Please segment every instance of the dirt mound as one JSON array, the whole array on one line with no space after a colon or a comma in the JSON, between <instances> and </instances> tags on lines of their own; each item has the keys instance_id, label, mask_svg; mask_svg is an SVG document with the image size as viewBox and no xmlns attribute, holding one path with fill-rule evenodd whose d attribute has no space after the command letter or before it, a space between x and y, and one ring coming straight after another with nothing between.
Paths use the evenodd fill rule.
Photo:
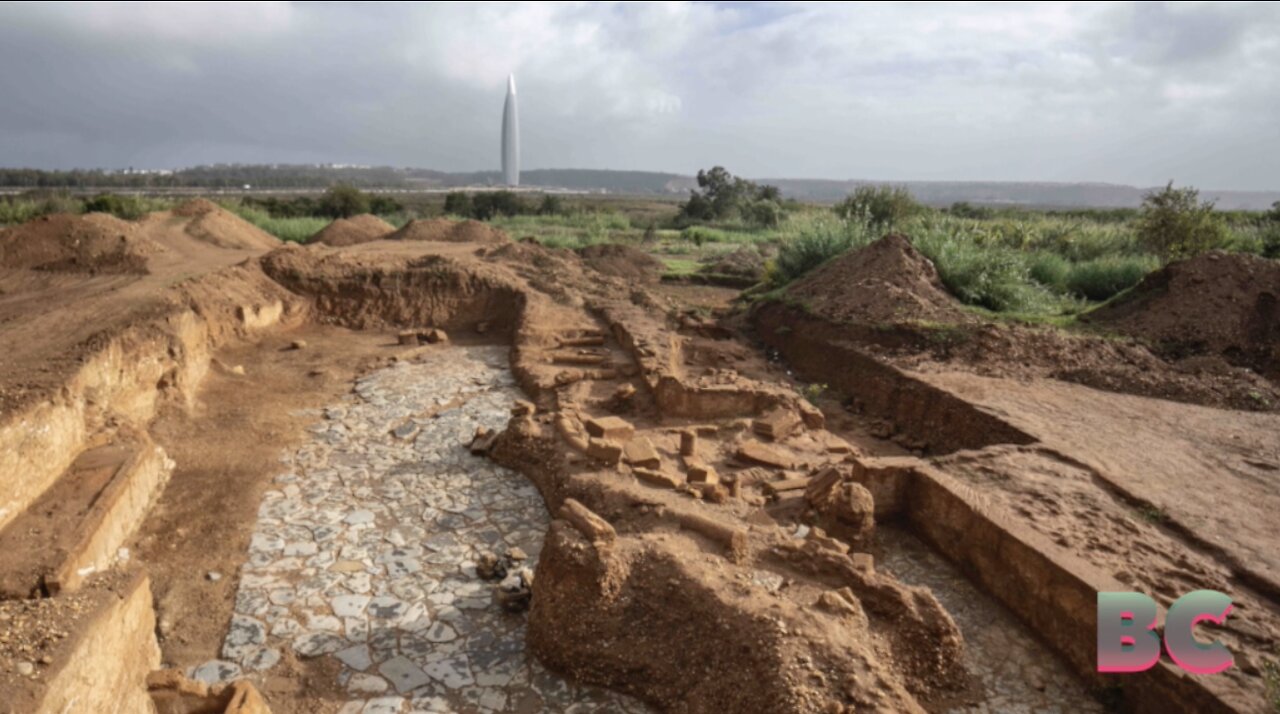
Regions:
<instances>
[{"instance_id":1,"label":"dirt mound","mask_svg":"<svg viewBox=\"0 0 1280 714\"><path fill-rule=\"evenodd\" d=\"M1215 252L1173 263L1147 276L1130 292L1084 317L1088 321L1149 342L1159 352L1167 356L1220 355L1231 363L1252 368L1273 379L1280 378L1280 262L1249 255Z\"/></svg>"},{"instance_id":2,"label":"dirt mound","mask_svg":"<svg viewBox=\"0 0 1280 714\"><path fill-rule=\"evenodd\" d=\"M280 240L229 211L206 199L194 199L175 208L170 214L175 217L190 219L184 230L190 236L199 240L219 247L231 249L270 250L280 246Z\"/></svg>"},{"instance_id":3,"label":"dirt mound","mask_svg":"<svg viewBox=\"0 0 1280 714\"><path fill-rule=\"evenodd\" d=\"M213 202L203 198L197 198L185 202L177 207L172 211L174 215L185 217L194 217L221 210L219 206Z\"/></svg>"},{"instance_id":4,"label":"dirt mound","mask_svg":"<svg viewBox=\"0 0 1280 714\"><path fill-rule=\"evenodd\" d=\"M0 266L64 272L147 274L147 258L163 250L159 245L139 234L138 226L105 213L91 213L84 215L60 214L48 215L0 232Z\"/></svg>"},{"instance_id":5,"label":"dirt mound","mask_svg":"<svg viewBox=\"0 0 1280 714\"><path fill-rule=\"evenodd\" d=\"M915 249L907 237L891 233L861 249L848 252L826 263L787 289L788 296L805 304L813 313L835 322L875 324L917 321L967 322L973 320L944 288L933 264Z\"/></svg>"},{"instance_id":6,"label":"dirt mound","mask_svg":"<svg viewBox=\"0 0 1280 714\"><path fill-rule=\"evenodd\" d=\"M634 279L641 282L652 283L658 281L665 270L665 264L660 260L632 246L616 244L600 244L583 247L577 251L585 263L596 271L611 276Z\"/></svg>"},{"instance_id":7,"label":"dirt mound","mask_svg":"<svg viewBox=\"0 0 1280 714\"><path fill-rule=\"evenodd\" d=\"M765 271L765 258L755 247L743 246L732 252L717 257L707 263L703 270L705 273L742 279L744 282L757 283L764 279Z\"/></svg>"},{"instance_id":8,"label":"dirt mound","mask_svg":"<svg viewBox=\"0 0 1280 714\"><path fill-rule=\"evenodd\" d=\"M348 218L335 220L307 240L307 244L320 243L332 246L345 246L363 243L383 238L396 231L393 225L372 214L364 214Z\"/></svg>"},{"instance_id":9,"label":"dirt mound","mask_svg":"<svg viewBox=\"0 0 1280 714\"><path fill-rule=\"evenodd\" d=\"M458 222L442 218L413 220L385 238L393 240L444 242L503 243L509 241L505 233L479 221L469 220Z\"/></svg>"}]
</instances>

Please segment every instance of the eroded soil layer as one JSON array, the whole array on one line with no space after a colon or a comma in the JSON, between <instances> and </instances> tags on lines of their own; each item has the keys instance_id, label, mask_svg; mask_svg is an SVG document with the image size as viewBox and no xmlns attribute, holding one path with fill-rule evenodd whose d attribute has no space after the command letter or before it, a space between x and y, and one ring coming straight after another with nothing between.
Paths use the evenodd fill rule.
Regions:
<instances>
[{"instance_id":1,"label":"eroded soil layer","mask_svg":"<svg viewBox=\"0 0 1280 714\"><path fill-rule=\"evenodd\" d=\"M576 705L599 711L646 711L641 705L602 690L576 686L546 671L524 648L524 617L504 611L494 600L492 586L477 577L475 563L480 554L519 548L535 563L549 519L539 493L523 476L468 453L466 446L477 427L502 428L514 400L521 398L507 367L507 349L497 347L455 347L430 351L417 363L402 362L360 378L352 400L323 410L323 420L311 427L312 440L285 459L287 469L264 498L235 601L235 611L220 659L192 669L194 677L211 682L272 671L287 651L300 658L331 658L340 664L336 682L344 691L341 712L464 711L565 711Z\"/></svg>"}]
</instances>

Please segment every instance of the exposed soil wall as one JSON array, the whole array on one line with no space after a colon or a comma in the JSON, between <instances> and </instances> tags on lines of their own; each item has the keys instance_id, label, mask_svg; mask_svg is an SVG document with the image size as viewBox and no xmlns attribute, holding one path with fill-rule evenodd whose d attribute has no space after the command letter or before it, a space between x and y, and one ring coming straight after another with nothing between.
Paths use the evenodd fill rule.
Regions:
<instances>
[{"instance_id":1,"label":"exposed soil wall","mask_svg":"<svg viewBox=\"0 0 1280 714\"><path fill-rule=\"evenodd\" d=\"M889 421L903 437L903 441L928 453L944 453L964 449L975 449L998 443L1028 444L1034 441L1031 437L998 419L945 392L913 378L893 367L833 338L834 329L823 320L809 316L799 309L777 303L768 303L755 308L753 319L759 337L809 380L824 383L850 397L860 410Z\"/></svg>"},{"instance_id":2,"label":"exposed soil wall","mask_svg":"<svg viewBox=\"0 0 1280 714\"><path fill-rule=\"evenodd\" d=\"M70 630L72 635L60 645L38 679L15 679L0 683L0 712L7 714L65 714L69 712L154 712L146 686L146 676L160 665L160 654L155 635L155 622L149 581L143 573L135 572L130 575L116 577L112 586L97 589L86 599L80 616L73 620L49 624Z\"/></svg>"},{"instance_id":3,"label":"exposed soil wall","mask_svg":"<svg viewBox=\"0 0 1280 714\"><path fill-rule=\"evenodd\" d=\"M318 256L308 251L286 248L263 257L263 266L268 274L287 288L312 299L322 321L358 329L381 327L439 327L448 330L481 328L510 336L525 298L517 287L497 276L462 269L447 258L436 256L410 260L402 259L371 263L362 263L333 256Z\"/></svg>"}]
</instances>

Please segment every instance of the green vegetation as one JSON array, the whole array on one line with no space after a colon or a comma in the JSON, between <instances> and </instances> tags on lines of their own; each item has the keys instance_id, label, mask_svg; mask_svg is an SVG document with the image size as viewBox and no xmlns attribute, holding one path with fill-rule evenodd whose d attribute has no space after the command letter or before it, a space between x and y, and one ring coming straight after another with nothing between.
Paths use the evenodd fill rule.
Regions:
<instances>
[{"instance_id":1,"label":"green vegetation","mask_svg":"<svg viewBox=\"0 0 1280 714\"><path fill-rule=\"evenodd\" d=\"M720 165L708 170L699 170L696 179L700 190L691 190L689 199L679 207L677 222L682 225L717 222L722 223L736 220L748 226L762 228L775 228L781 223L784 213L778 188L773 186L761 185L733 175Z\"/></svg>"},{"instance_id":2,"label":"green vegetation","mask_svg":"<svg viewBox=\"0 0 1280 714\"><path fill-rule=\"evenodd\" d=\"M794 235L783 242L771 272L775 283L781 285L792 281L830 259L849 250L862 247L873 240L873 234L867 224L857 221L815 220L797 228Z\"/></svg>"},{"instance_id":3,"label":"green vegetation","mask_svg":"<svg viewBox=\"0 0 1280 714\"><path fill-rule=\"evenodd\" d=\"M809 383L803 389L802 394L807 401L816 405L821 396L827 390L828 385L824 383Z\"/></svg>"},{"instance_id":4,"label":"green vegetation","mask_svg":"<svg viewBox=\"0 0 1280 714\"><path fill-rule=\"evenodd\" d=\"M125 220L136 220L153 211L167 210L172 207L172 201L135 195L122 195L107 193L102 193L84 201L83 212L95 212L108 213Z\"/></svg>"},{"instance_id":5,"label":"green vegetation","mask_svg":"<svg viewBox=\"0 0 1280 714\"><path fill-rule=\"evenodd\" d=\"M229 202L223 206L256 226L282 240L294 242L303 242L329 224L331 218L315 216L273 216L265 210L256 206L241 202Z\"/></svg>"},{"instance_id":6,"label":"green vegetation","mask_svg":"<svg viewBox=\"0 0 1280 714\"><path fill-rule=\"evenodd\" d=\"M555 194L543 194L540 202L535 205L514 192L506 190L473 193L461 192L451 192L446 195L443 210L444 214L465 218L480 220L489 220L499 217L510 217L526 215L551 216L565 215L570 213L561 197Z\"/></svg>"},{"instance_id":7,"label":"green vegetation","mask_svg":"<svg viewBox=\"0 0 1280 714\"><path fill-rule=\"evenodd\" d=\"M1171 181L1163 190L1150 193L1144 198L1141 215L1136 228L1139 240L1145 247L1165 261L1189 257L1226 245L1228 238L1227 228L1223 219L1215 213L1213 201L1200 202L1198 190L1190 187L1175 189Z\"/></svg>"},{"instance_id":8,"label":"green vegetation","mask_svg":"<svg viewBox=\"0 0 1280 714\"><path fill-rule=\"evenodd\" d=\"M889 230L900 225L912 215L920 212L923 208L904 186L862 186L844 200L834 206L835 214L846 220L859 220L879 230Z\"/></svg>"}]
</instances>

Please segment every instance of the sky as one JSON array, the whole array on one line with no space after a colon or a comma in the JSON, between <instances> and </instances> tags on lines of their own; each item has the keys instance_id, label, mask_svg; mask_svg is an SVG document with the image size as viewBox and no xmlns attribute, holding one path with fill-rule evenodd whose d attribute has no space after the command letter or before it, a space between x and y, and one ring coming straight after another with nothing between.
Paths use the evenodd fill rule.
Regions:
<instances>
[{"instance_id":1,"label":"sky","mask_svg":"<svg viewBox=\"0 0 1280 714\"><path fill-rule=\"evenodd\" d=\"M1280 190L1280 3L606 3L213 3L103 3L0 3L0 166L170 168L209 163L345 163L420 167L447 171L496 170L506 77L515 73L519 96L523 168L582 168L692 172L716 164L750 177L921 180L1094 181L1150 186L1173 180L1210 189Z\"/></svg>"}]
</instances>

